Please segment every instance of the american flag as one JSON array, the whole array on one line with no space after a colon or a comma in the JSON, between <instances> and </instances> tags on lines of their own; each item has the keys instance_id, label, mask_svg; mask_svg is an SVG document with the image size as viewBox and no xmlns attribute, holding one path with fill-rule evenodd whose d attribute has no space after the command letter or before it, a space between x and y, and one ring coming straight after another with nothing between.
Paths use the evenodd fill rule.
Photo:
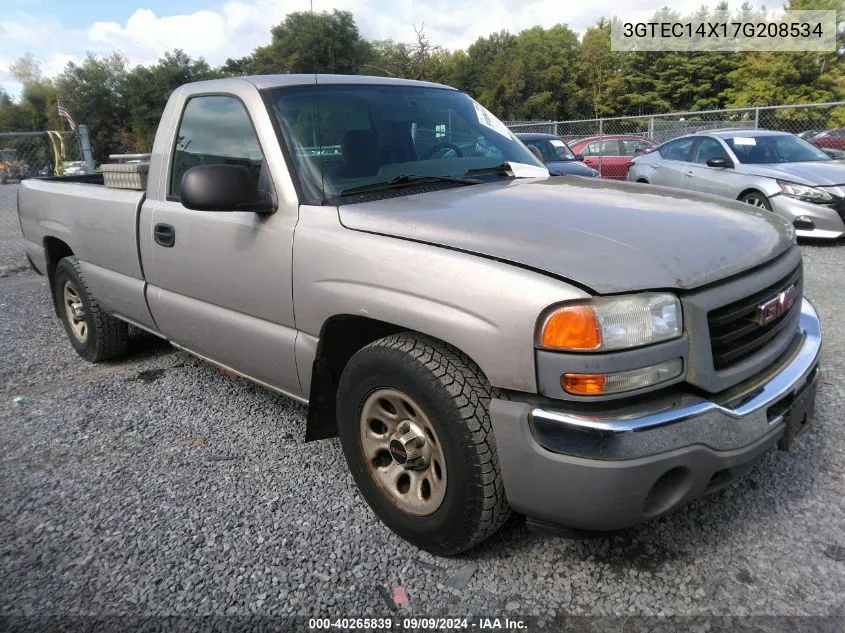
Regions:
<instances>
[{"instance_id":1,"label":"american flag","mask_svg":"<svg viewBox=\"0 0 845 633\"><path fill-rule=\"evenodd\" d=\"M59 101L57 105L57 109L58 115L66 120L70 126L71 130L76 130L76 124L73 118L63 103L64 102Z\"/></svg>"}]
</instances>

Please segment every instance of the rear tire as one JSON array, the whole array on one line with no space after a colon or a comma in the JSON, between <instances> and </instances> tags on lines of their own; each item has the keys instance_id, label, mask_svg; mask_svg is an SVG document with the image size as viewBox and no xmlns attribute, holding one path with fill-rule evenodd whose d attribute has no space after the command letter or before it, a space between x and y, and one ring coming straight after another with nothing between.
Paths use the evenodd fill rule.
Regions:
<instances>
[{"instance_id":1,"label":"rear tire","mask_svg":"<svg viewBox=\"0 0 845 633\"><path fill-rule=\"evenodd\" d=\"M65 257L59 262L55 272L53 290L58 313L70 342L79 355L89 361L96 363L122 355L126 350L128 343L128 325L104 312L89 291L82 275L78 260L74 257Z\"/></svg>"},{"instance_id":2,"label":"rear tire","mask_svg":"<svg viewBox=\"0 0 845 633\"><path fill-rule=\"evenodd\" d=\"M339 435L346 459L362 496L385 525L406 540L436 555L454 555L471 548L495 533L510 516L488 410L491 398L497 395L477 366L465 355L442 342L412 333L400 333L373 342L356 353L342 372L337 397ZM413 455L420 461L409 466Z\"/></svg>"},{"instance_id":3,"label":"rear tire","mask_svg":"<svg viewBox=\"0 0 845 633\"><path fill-rule=\"evenodd\" d=\"M739 201L744 202L751 205L768 211L772 211L771 204L765 194L755 190L756 191L751 191L744 194L739 198Z\"/></svg>"}]
</instances>

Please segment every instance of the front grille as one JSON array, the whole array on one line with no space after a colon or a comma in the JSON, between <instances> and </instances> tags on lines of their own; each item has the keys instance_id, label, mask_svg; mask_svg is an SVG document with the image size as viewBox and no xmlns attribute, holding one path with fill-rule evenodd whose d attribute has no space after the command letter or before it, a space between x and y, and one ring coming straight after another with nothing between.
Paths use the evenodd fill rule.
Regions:
<instances>
[{"instance_id":1,"label":"front grille","mask_svg":"<svg viewBox=\"0 0 845 633\"><path fill-rule=\"evenodd\" d=\"M843 220L845 220L845 198L836 198L835 202L832 205L832 207Z\"/></svg>"},{"instance_id":2,"label":"front grille","mask_svg":"<svg viewBox=\"0 0 845 633\"><path fill-rule=\"evenodd\" d=\"M714 369L719 370L726 369L753 355L773 339L792 321L791 316L801 307L802 289L802 269L800 264L794 271L776 283L748 297L709 312L708 321ZM796 285L798 291L797 296L791 308L766 325L761 325L756 321L758 305L778 295L792 284Z\"/></svg>"}]
</instances>

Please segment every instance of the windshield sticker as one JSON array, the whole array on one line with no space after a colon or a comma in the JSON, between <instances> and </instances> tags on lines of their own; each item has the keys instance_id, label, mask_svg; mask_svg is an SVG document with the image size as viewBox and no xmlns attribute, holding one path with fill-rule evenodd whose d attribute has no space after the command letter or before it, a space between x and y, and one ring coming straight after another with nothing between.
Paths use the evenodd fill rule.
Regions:
<instances>
[{"instance_id":1,"label":"windshield sticker","mask_svg":"<svg viewBox=\"0 0 845 633\"><path fill-rule=\"evenodd\" d=\"M754 146L756 145L756 139L749 137L734 137L732 140L735 145L739 145Z\"/></svg>"},{"instance_id":2,"label":"windshield sticker","mask_svg":"<svg viewBox=\"0 0 845 633\"><path fill-rule=\"evenodd\" d=\"M563 141L559 140L550 140L550 142L552 146L561 148L565 147L565 143Z\"/></svg>"},{"instance_id":3,"label":"windshield sticker","mask_svg":"<svg viewBox=\"0 0 845 633\"><path fill-rule=\"evenodd\" d=\"M473 102L479 123L508 138L513 138L511 131L499 120L485 108L473 100Z\"/></svg>"}]
</instances>

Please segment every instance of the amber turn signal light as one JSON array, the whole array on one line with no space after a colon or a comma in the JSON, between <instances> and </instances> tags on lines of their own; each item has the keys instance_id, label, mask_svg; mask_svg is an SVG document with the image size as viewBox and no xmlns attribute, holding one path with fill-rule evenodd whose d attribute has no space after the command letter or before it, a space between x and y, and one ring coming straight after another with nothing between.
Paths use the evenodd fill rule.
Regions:
<instances>
[{"instance_id":1,"label":"amber turn signal light","mask_svg":"<svg viewBox=\"0 0 845 633\"><path fill-rule=\"evenodd\" d=\"M607 377L606 374L564 374L562 377L562 386L568 392L575 395L597 395L605 392L606 382Z\"/></svg>"},{"instance_id":2,"label":"amber turn signal light","mask_svg":"<svg viewBox=\"0 0 845 633\"><path fill-rule=\"evenodd\" d=\"M541 344L544 348L579 350L594 350L599 348L602 342L601 327L595 312L592 307L581 305L574 305L561 308L554 312L546 319L542 332Z\"/></svg>"}]
</instances>

